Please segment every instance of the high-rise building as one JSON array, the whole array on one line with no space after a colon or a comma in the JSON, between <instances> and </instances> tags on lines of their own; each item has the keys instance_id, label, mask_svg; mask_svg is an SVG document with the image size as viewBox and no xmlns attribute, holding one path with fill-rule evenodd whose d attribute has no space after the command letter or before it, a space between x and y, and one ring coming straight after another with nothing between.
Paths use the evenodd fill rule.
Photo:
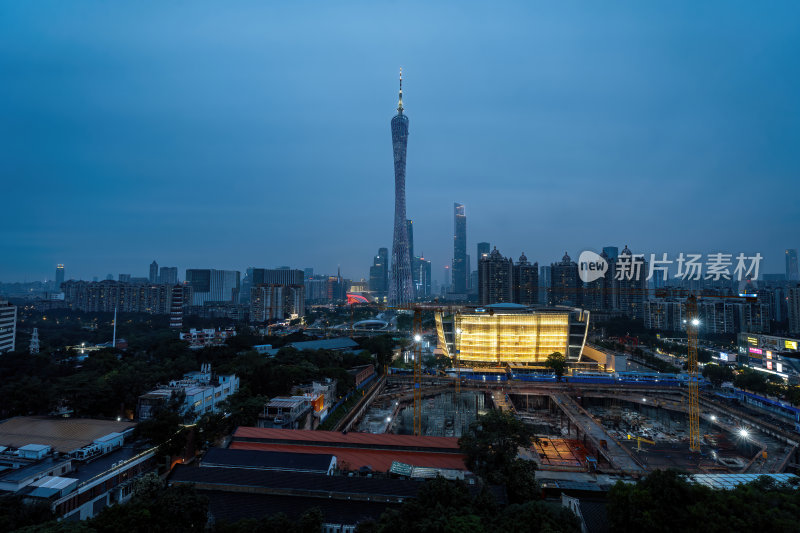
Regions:
<instances>
[{"instance_id":1,"label":"high-rise building","mask_svg":"<svg viewBox=\"0 0 800 533\"><path fill-rule=\"evenodd\" d=\"M513 303L514 293L513 279L514 275L513 268L513 261L509 258L504 258L495 247L488 256L481 257L478 264L479 279L478 283L479 301L480 305L488 305L498 303Z\"/></svg>"},{"instance_id":2,"label":"high-rise building","mask_svg":"<svg viewBox=\"0 0 800 533\"><path fill-rule=\"evenodd\" d=\"M800 275L798 271L798 249L785 249L786 273L786 279L792 281L796 281L800 279Z\"/></svg>"},{"instance_id":3,"label":"high-rise building","mask_svg":"<svg viewBox=\"0 0 800 533\"><path fill-rule=\"evenodd\" d=\"M395 305L402 305L414 301L414 291L411 270L411 260L409 246L406 213L405 182L407 144L409 129L409 119L403 113L402 90L402 72L401 70L399 98L397 113L391 121L395 182L395 205L393 242L389 294L389 303Z\"/></svg>"},{"instance_id":4,"label":"high-rise building","mask_svg":"<svg viewBox=\"0 0 800 533\"><path fill-rule=\"evenodd\" d=\"M603 252L606 255L608 259L614 260L618 259L619 251L618 247L614 246L607 246L603 248Z\"/></svg>"},{"instance_id":5,"label":"high-rise building","mask_svg":"<svg viewBox=\"0 0 800 533\"><path fill-rule=\"evenodd\" d=\"M639 319L644 319L644 303L647 299L647 285L648 265L643 256L635 256L626 245L617 258L618 268L622 273L614 272L617 302L620 310L630 318ZM631 262L632 267L626 263Z\"/></svg>"},{"instance_id":6,"label":"high-rise building","mask_svg":"<svg viewBox=\"0 0 800 533\"><path fill-rule=\"evenodd\" d=\"M578 265L572 260L566 251L560 263L551 263L551 304L556 305L577 306L581 304L579 290L581 286L578 274Z\"/></svg>"},{"instance_id":7,"label":"high-rise building","mask_svg":"<svg viewBox=\"0 0 800 533\"><path fill-rule=\"evenodd\" d=\"M17 318L17 307L4 300L0 300L0 354L8 352L14 351L15 347L16 326Z\"/></svg>"},{"instance_id":8,"label":"high-rise building","mask_svg":"<svg viewBox=\"0 0 800 533\"><path fill-rule=\"evenodd\" d=\"M409 247L409 255L411 266L412 286L413 284L415 299L418 295L417 292L419 270L418 265L418 259L415 255L414 250L414 243L413 220L407 218L406 225L407 223L407 228Z\"/></svg>"},{"instance_id":9,"label":"high-rise building","mask_svg":"<svg viewBox=\"0 0 800 533\"><path fill-rule=\"evenodd\" d=\"M523 251L517 264L513 266L513 285L514 289L513 302L519 304L527 306L537 304L539 300L539 280L538 263L530 264Z\"/></svg>"},{"instance_id":10,"label":"high-rise building","mask_svg":"<svg viewBox=\"0 0 800 533\"><path fill-rule=\"evenodd\" d=\"M792 334L800 334L800 284L789 287L787 296L788 312L789 332Z\"/></svg>"},{"instance_id":11,"label":"high-rise building","mask_svg":"<svg viewBox=\"0 0 800 533\"><path fill-rule=\"evenodd\" d=\"M183 310L185 305L184 296L187 291L184 287L176 284L172 286L171 295L171 299L169 311L170 323L170 328L179 330L182 329Z\"/></svg>"},{"instance_id":12,"label":"high-rise building","mask_svg":"<svg viewBox=\"0 0 800 533\"><path fill-rule=\"evenodd\" d=\"M178 267L160 267L159 283L174 285L178 283Z\"/></svg>"},{"instance_id":13,"label":"high-rise building","mask_svg":"<svg viewBox=\"0 0 800 533\"><path fill-rule=\"evenodd\" d=\"M416 261L417 268L419 269L418 278L418 284L416 292L418 297L428 297L432 295L431 265L431 261L427 260L423 257L419 257Z\"/></svg>"},{"instance_id":14,"label":"high-rise building","mask_svg":"<svg viewBox=\"0 0 800 533\"><path fill-rule=\"evenodd\" d=\"M150 264L149 271L149 283L158 283L159 279L158 274L159 276L159 268L158 264L155 260Z\"/></svg>"},{"instance_id":15,"label":"high-rise building","mask_svg":"<svg viewBox=\"0 0 800 533\"><path fill-rule=\"evenodd\" d=\"M450 291L451 286L451 270L450 265L444 265L444 276L442 288L446 291Z\"/></svg>"},{"instance_id":16,"label":"high-rise building","mask_svg":"<svg viewBox=\"0 0 800 533\"><path fill-rule=\"evenodd\" d=\"M240 271L235 271L208 269L186 269L186 282L193 288L193 296L192 305L197 306L201 306L208 302L237 302L240 288Z\"/></svg>"},{"instance_id":17,"label":"high-rise building","mask_svg":"<svg viewBox=\"0 0 800 533\"><path fill-rule=\"evenodd\" d=\"M64 281L65 271L63 264L58 264L56 269L55 276L55 285L54 289L57 293L61 291L61 285Z\"/></svg>"},{"instance_id":18,"label":"high-rise building","mask_svg":"<svg viewBox=\"0 0 800 533\"><path fill-rule=\"evenodd\" d=\"M131 281L131 274L119 274L118 277L118 281L120 282L124 282L126 283Z\"/></svg>"},{"instance_id":19,"label":"high-rise building","mask_svg":"<svg viewBox=\"0 0 800 533\"><path fill-rule=\"evenodd\" d=\"M464 205L459 203L454 203L454 240L452 278L452 292L458 294L466 294L468 281L468 270L466 254L466 218Z\"/></svg>"},{"instance_id":20,"label":"high-rise building","mask_svg":"<svg viewBox=\"0 0 800 533\"><path fill-rule=\"evenodd\" d=\"M488 256L491 251L490 243L486 242L481 242L477 244L477 260L480 261L481 257Z\"/></svg>"},{"instance_id":21,"label":"high-rise building","mask_svg":"<svg viewBox=\"0 0 800 533\"><path fill-rule=\"evenodd\" d=\"M373 264L370 268L370 274L369 287L374 296L382 302L387 295L388 287L388 248L380 248L377 255L373 259Z\"/></svg>"},{"instance_id":22,"label":"high-rise building","mask_svg":"<svg viewBox=\"0 0 800 533\"><path fill-rule=\"evenodd\" d=\"M540 282L539 297L539 301L544 304L550 305L552 304L551 293L552 286L551 277L551 267L548 265L543 265L540 268L539 284Z\"/></svg>"},{"instance_id":23,"label":"high-rise building","mask_svg":"<svg viewBox=\"0 0 800 533\"><path fill-rule=\"evenodd\" d=\"M305 268L304 271L304 279L311 279L314 275L314 269L312 268Z\"/></svg>"},{"instance_id":24,"label":"high-rise building","mask_svg":"<svg viewBox=\"0 0 800 533\"><path fill-rule=\"evenodd\" d=\"M192 288L189 284L172 286L164 284L140 284L108 280L100 282L68 281L63 284L66 305L73 309L84 312L105 312L110 313L117 310L121 313L130 312L156 314L170 314L173 302L172 298L178 293L172 289L176 286L180 291L182 305L186 306L191 305L191 296Z\"/></svg>"},{"instance_id":25,"label":"high-rise building","mask_svg":"<svg viewBox=\"0 0 800 533\"><path fill-rule=\"evenodd\" d=\"M250 305L250 321L254 323L260 323L287 318L294 316L303 316L305 312L305 297L304 284L295 285L267 284L256 285L251 288Z\"/></svg>"}]
</instances>

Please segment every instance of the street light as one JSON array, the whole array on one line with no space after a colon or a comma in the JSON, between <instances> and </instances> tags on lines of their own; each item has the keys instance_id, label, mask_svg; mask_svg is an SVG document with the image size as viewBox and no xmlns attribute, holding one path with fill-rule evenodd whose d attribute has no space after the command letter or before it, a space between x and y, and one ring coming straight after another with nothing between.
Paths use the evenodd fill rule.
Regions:
<instances>
[{"instance_id":1,"label":"street light","mask_svg":"<svg viewBox=\"0 0 800 533\"><path fill-rule=\"evenodd\" d=\"M697 327L698 326L700 325L700 320L697 318L693 318L691 322L693 326Z\"/></svg>"},{"instance_id":2,"label":"street light","mask_svg":"<svg viewBox=\"0 0 800 533\"><path fill-rule=\"evenodd\" d=\"M716 421L717 419L716 415L711 414L710 418L712 421Z\"/></svg>"},{"instance_id":3,"label":"street light","mask_svg":"<svg viewBox=\"0 0 800 533\"><path fill-rule=\"evenodd\" d=\"M741 428L739 431L739 436L742 438L747 439L749 435L749 431L745 428Z\"/></svg>"},{"instance_id":4,"label":"street light","mask_svg":"<svg viewBox=\"0 0 800 533\"><path fill-rule=\"evenodd\" d=\"M414 336L414 340L417 342L420 342L422 339L421 335L417 334Z\"/></svg>"}]
</instances>

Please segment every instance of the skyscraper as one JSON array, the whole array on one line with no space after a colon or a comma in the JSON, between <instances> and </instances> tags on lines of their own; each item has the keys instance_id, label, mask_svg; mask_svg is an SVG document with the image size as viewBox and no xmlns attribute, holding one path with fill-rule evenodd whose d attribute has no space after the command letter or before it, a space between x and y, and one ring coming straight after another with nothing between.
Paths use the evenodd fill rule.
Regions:
<instances>
[{"instance_id":1,"label":"skyscraper","mask_svg":"<svg viewBox=\"0 0 800 533\"><path fill-rule=\"evenodd\" d=\"M486 242L481 242L477 244L477 261L479 262L482 257L488 256L491 250L490 243Z\"/></svg>"},{"instance_id":2,"label":"skyscraper","mask_svg":"<svg viewBox=\"0 0 800 533\"><path fill-rule=\"evenodd\" d=\"M512 303L514 294L513 285L513 261L509 258L504 258L496 248L487 256L482 256L479 260L478 265L479 279L478 284L480 305L489 305L497 303Z\"/></svg>"},{"instance_id":3,"label":"skyscraper","mask_svg":"<svg viewBox=\"0 0 800 533\"><path fill-rule=\"evenodd\" d=\"M373 259L373 264L370 268L370 275L369 288L375 297L382 301L386 297L388 288L388 248L380 248L377 255Z\"/></svg>"},{"instance_id":4,"label":"skyscraper","mask_svg":"<svg viewBox=\"0 0 800 533\"><path fill-rule=\"evenodd\" d=\"M578 272L578 265L572 260L566 251L560 263L551 263L551 305L564 305L573 306L580 305L582 299L578 289L582 287Z\"/></svg>"},{"instance_id":5,"label":"skyscraper","mask_svg":"<svg viewBox=\"0 0 800 533\"><path fill-rule=\"evenodd\" d=\"M414 250L414 241L413 220L408 219L406 220L409 248L409 255L411 267L411 271L412 283L414 291L414 298L419 296L417 289L419 282L419 272L418 259L415 255Z\"/></svg>"},{"instance_id":6,"label":"skyscraper","mask_svg":"<svg viewBox=\"0 0 800 533\"><path fill-rule=\"evenodd\" d=\"M56 269L55 278L55 291L61 291L61 285L64 281L65 272L63 264L58 264Z\"/></svg>"},{"instance_id":7,"label":"skyscraper","mask_svg":"<svg viewBox=\"0 0 800 533\"><path fill-rule=\"evenodd\" d=\"M178 267L160 267L159 283L165 284L176 285L178 282Z\"/></svg>"},{"instance_id":8,"label":"skyscraper","mask_svg":"<svg viewBox=\"0 0 800 533\"><path fill-rule=\"evenodd\" d=\"M150 283L158 283L159 268L158 264L155 260L150 264L149 271L149 279Z\"/></svg>"},{"instance_id":9,"label":"skyscraper","mask_svg":"<svg viewBox=\"0 0 800 533\"><path fill-rule=\"evenodd\" d=\"M787 280L793 281L797 281L800 277L798 270L798 249L785 249L786 271L786 276Z\"/></svg>"},{"instance_id":10,"label":"skyscraper","mask_svg":"<svg viewBox=\"0 0 800 533\"><path fill-rule=\"evenodd\" d=\"M397 113L391 121L395 180L395 208L393 241L389 297L389 303L395 305L404 305L414 300L414 292L411 271L411 263L406 216L405 179L407 142L409 129L409 120L403 113L402 90L402 70L400 76L400 86Z\"/></svg>"},{"instance_id":11,"label":"skyscraper","mask_svg":"<svg viewBox=\"0 0 800 533\"><path fill-rule=\"evenodd\" d=\"M529 306L538 303L539 299L539 267L537 262L531 264L523 252L517 264L513 266L513 271L514 303Z\"/></svg>"},{"instance_id":12,"label":"skyscraper","mask_svg":"<svg viewBox=\"0 0 800 533\"><path fill-rule=\"evenodd\" d=\"M454 246L452 276L452 293L465 294L467 287L467 277L468 273L467 269L466 246L466 218L464 205L459 203L454 203Z\"/></svg>"}]
</instances>

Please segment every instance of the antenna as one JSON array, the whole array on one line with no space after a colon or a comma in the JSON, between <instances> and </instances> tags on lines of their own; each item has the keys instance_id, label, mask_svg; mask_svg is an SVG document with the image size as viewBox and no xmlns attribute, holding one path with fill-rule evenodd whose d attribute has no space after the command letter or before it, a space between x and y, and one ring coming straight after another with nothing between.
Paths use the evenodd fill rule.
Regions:
<instances>
[{"instance_id":1,"label":"antenna","mask_svg":"<svg viewBox=\"0 0 800 533\"><path fill-rule=\"evenodd\" d=\"M399 81L399 93L398 114L402 114L403 110L402 93L402 67L400 68Z\"/></svg>"}]
</instances>

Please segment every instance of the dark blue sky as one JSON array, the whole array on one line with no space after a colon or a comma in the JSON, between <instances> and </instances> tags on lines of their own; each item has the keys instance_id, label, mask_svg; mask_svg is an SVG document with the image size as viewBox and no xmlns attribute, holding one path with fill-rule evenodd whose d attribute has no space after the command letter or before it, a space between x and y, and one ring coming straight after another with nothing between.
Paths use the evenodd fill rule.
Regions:
<instances>
[{"instance_id":1,"label":"dark blue sky","mask_svg":"<svg viewBox=\"0 0 800 533\"><path fill-rule=\"evenodd\" d=\"M392 247L393 179L389 122L396 106L397 68L403 65L406 112L410 118L407 182L409 216L415 220L415 249L432 259L437 279L452 253L453 201L466 204L469 253L484 239L515 259L521 251L542 264L587 248L627 244L637 252L719 251L763 253L767 271L783 272L783 248L799 246L800 202L800 5L796 2L522 2L516 3L340 2L0 2L0 281L50 278L57 262L66 263L68 278L126 272L145 276L149 262L186 267L313 266L317 272L364 277L378 246Z\"/></svg>"}]
</instances>

